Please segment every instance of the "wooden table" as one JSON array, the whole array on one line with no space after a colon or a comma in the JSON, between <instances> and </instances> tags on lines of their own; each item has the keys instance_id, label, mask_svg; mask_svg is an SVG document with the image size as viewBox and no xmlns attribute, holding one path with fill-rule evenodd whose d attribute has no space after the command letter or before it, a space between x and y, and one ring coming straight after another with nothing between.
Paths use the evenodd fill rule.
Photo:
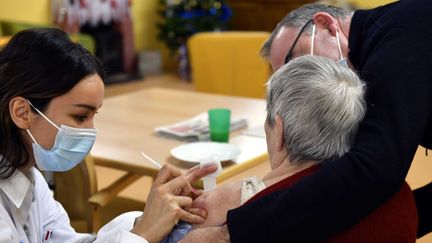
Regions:
<instances>
[{"instance_id":1,"label":"wooden table","mask_svg":"<svg viewBox=\"0 0 432 243\"><path fill-rule=\"evenodd\" d=\"M152 88L105 99L94 123L98 130L97 140L91 152L97 165L108 167L143 175L155 175L158 170L144 159L139 152L143 151L161 164L168 163L184 169L191 168L193 164L177 160L169 154L171 149L186 142L160 137L154 133L154 128L162 125L166 125L190 118L211 108L229 108L232 112L232 117L243 117L247 119L250 127L255 127L263 124L265 119L265 100L217 95L187 91L183 91L160 88ZM265 139L244 135L239 132L231 134L229 143L237 145L242 152L236 160L222 163L224 170L218 178L219 182L228 178L259 163L267 160L266 145Z\"/></svg>"}]
</instances>

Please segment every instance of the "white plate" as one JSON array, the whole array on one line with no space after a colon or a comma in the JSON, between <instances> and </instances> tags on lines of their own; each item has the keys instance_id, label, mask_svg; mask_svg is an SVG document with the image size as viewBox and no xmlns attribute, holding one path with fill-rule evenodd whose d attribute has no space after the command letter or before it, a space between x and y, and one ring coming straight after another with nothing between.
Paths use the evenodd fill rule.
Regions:
<instances>
[{"instance_id":1,"label":"white plate","mask_svg":"<svg viewBox=\"0 0 432 243\"><path fill-rule=\"evenodd\" d=\"M240 149L236 146L231 144L214 142L195 142L193 143L181 145L174 148L171 151L172 156L180 160L193 163L199 163L201 159L212 158L216 158L221 161L225 161L234 159L241 153Z\"/></svg>"}]
</instances>

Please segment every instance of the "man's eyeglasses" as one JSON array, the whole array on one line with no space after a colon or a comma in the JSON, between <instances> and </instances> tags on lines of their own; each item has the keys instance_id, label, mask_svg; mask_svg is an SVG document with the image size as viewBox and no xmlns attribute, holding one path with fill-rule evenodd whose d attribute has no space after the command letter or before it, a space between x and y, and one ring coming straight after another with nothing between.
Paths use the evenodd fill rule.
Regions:
<instances>
[{"instance_id":1,"label":"man's eyeglasses","mask_svg":"<svg viewBox=\"0 0 432 243\"><path fill-rule=\"evenodd\" d=\"M313 22L312 18L311 20L307 21L302 27L300 31L294 41L285 58L285 64L289 62L292 58L292 54L293 50L295 47L297 42L301 35L309 24Z\"/></svg>"}]
</instances>

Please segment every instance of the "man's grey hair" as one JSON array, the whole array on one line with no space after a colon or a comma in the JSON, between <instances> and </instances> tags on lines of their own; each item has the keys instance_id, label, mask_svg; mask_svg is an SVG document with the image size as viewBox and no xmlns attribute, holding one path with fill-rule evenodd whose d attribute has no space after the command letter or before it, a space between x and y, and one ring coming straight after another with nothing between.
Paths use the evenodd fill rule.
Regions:
<instances>
[{"instance_id":1,"label":"man's grey hair","mask_svg":"<svg viewBox=\"0 0 432 243\"><path fill-rule=\"evenodd\" d=\"M274 73L267 83L267 122L270 127L274 127L274 120L276 115L280 116L283 122L284 136L284 142L291 162L322 161L338 158L348 151L352 144L360 122L363 118L366 111L364 93L365 95L365 85L353 71L327 58L323 57L306 55L294 59Z\"/></svg>"},{"instance_id":2,"label":"man's grey hair","mask_svg":"<svg viewBox=\"0 0 432 243\"><path fill-rule=\"evenodd\" d=\"M270 54L270 49L273 41L275 37L283 27L287 27L300 28L310 20L313 19L314 14L318 12L325 12L331 15L332 17L340 19L344 19L352 15L352 11L342 8L324 4L318 3L314 3L310 4L306 4L299 8L292 11L281 20L277 25L270 36L263 45L260 51L260 55L267 60ZM312 25L308 25L305 29L305 33L310 33Z\"/></svg>"}]
</instances>

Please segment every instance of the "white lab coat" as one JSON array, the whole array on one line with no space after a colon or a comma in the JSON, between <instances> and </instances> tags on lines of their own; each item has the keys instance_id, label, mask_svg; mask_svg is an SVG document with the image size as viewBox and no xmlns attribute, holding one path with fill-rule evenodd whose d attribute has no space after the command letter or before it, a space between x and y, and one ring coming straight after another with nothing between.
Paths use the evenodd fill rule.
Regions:
<instances>
[{"instance_id":1,"label":"white lab coat","mask_svg":"<svg viewBox=\"0 0 432 243\"><path fill-rule=\"evenodd\" d=\"M0 243L7 242L25 243L54 242L107 242L111 243L118 242L125 242L148 243L145 239L129 232L132 229L135 218L142 214L142 212L132 212L123 214L116 218L106 225L98 232L97 237L87 234L76 233L74 229L70 226L70 222L67 214L61 204L54 200L52 193L49 189L47 184L40 172L36 169L32 168L28 176L17 170L13 176L5 180L0 180Z\"/></svg>"}]
</instances>

